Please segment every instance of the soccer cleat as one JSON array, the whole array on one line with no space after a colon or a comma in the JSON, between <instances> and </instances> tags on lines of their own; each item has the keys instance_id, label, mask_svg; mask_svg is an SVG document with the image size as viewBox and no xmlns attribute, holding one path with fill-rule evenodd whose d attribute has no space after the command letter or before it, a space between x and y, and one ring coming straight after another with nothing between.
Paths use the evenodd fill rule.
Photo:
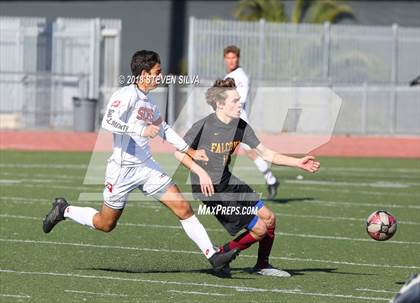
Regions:
<instances>
[{"instance_id":1,"label":"soccer cleat","mask_svg":"<svg viewBox=\"0 0 420 303\"><path fill-rule=\"evenodd\" d=\"M274 268L272 265L268 265L268 266L264 268L254 267L253 272L260 275L267 276L279 277L286 278L291 277L291 274L285 271L278 269Z\"/></svg>"},{"instance_id":2,"label":"soccer cleat","mask_svg":"<svg viewBox=\"0 0 420 303\"><path fill-rule=\"evenodd\" d=\"M56 198L54 203L52 204L52 208L43 221L43 229L44 233L48 233L53 229L56 224L63 220L65 220L64 213L65 210L69 205L65 199L63 198Z\"/></svg>"},{"instance_id":3,"label":"soccer cleat","mask_svg":"<svg viewBox=\"0 0 420 303\"><path fill-rule=\"evenodd\" d=\"M236 248L227 252L219 252L221 251L216 252L213 256L208 259L211 264L215 273L222 273L222 272L227 270L229 263L235 259L237 255L239 255L240 250ZM229 271L230 273L230 268Z\"/></svg>"},{"instance_id":4,"label":"soccer cleat","mask_svg":"<svg viewBox=\"0 0 420 303\"><path fill-rule=\"evenodd\" d=\"M280 184L277 180L274 184L268 185L267 186L268 194L267 198L270 200L274 199L275 198L277 194L277 190Z\"/></svg>"}]
</instances>

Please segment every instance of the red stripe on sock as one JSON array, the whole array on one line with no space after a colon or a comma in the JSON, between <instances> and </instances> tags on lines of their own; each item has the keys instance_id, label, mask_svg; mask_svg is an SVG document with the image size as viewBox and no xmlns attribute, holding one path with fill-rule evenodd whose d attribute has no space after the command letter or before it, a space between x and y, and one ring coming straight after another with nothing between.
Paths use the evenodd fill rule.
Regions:
<instances>
[{"instance_id":1,"label":"red stripe on sock","mask_svg":"<svg viewBox=\"0 0 420 303\"><path fill-rule=\"evenodd\" d=\"M251 235L249 231L246 231L233 240L232 239L229 243L229 249L231 250L237 248L241 250L244 250L251 246L254 243L258 241Z\"/></svg>"}]
</instances>

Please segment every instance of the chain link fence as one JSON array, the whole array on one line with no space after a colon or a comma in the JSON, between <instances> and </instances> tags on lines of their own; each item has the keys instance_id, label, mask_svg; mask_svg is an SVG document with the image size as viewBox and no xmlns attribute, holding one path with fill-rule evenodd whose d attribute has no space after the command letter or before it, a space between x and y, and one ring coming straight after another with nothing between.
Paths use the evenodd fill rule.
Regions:
<instances>
[{"instance_id":1,"label":"chain link fence","mask_svg":"<svg viewBox=\"0 0 420 303\"><path fill-rule=\"evenodd\" d=\"M304 24L269 23L262 20L258 22L248 22L212 20L190 18L189 29L189 75L198 75L203 82L207 83L223 77L226 73L223 61L223 48L233 44L241 48L241 65L251 78L251 90L258 91L274 87L310 87L325 86L329 87L342 98L342 105L334 132L340 134L420 135L420 88L407 86L409 82L420 75L420 28L407 28L394 25L390 27L321 24ZM252 110L256 110L260 117L252 122L255 128L264 131L271 131L263 120L275 119L275 114L264 100L251 100ZM190 115L195 114L190 109Z\"/></svg>"},{"instance_id":2,"label":"chain link fence","mask_svg":"<svg viewBox=\"0 0 420 303\"><path fill-rule=\"evenodd\" d=\"M0 117L2 129L73 129L73 97L94 99L99 100L99 110L118 84L120 57L120 45L121 21L106 19L88 19L58 18L50 23L44 18L8 17L0 17L0 28L1 32L0 41Z\"/></svg>"}]
</instances>

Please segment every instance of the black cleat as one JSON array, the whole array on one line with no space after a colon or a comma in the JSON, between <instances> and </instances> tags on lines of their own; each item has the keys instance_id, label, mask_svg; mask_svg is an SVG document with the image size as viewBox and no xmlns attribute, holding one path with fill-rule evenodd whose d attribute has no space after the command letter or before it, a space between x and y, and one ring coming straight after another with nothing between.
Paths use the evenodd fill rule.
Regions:
<instances>
[{"instance_id":1,"label":"black cleat","mask_svg":"<svg viewBox=\"0 0 420 303\"><path fill-rule=\"evenodd\" d=\"M209 260L212 266L215 273L217 274L222 273L228 269L230 275L229 263L235 259L238 254L239 256L240 250L236 248L227 252L216 252Z\"/></svg>"},{"instance_id":2,"label":"black cleat","mask_svg":"<svg viewBox=\"0 0 420 303\"><path fill-rule=\"evenodd\" d=\"M229 264L225 265L220 271L215 271L214 269L214 275L220 278L231 278L231 270Z\"/></svg>"},{"instance_id":3,"label":"black cleat","mask_svg":"<svg viewBox=\"0 0 420 303\"><path fill-rule=\"evenodd\" d=\"M54 203L52 204L52 208L43 221L43 229L44 233L48 233L53 229L56 224L63 220L65 220L64 213L65 210L69 205L65 199L63 198L56 198Z\"/></svg>"},{"instance_id":4,"label":"black cleat","mask_svg":"<svg viewBox=\"0 0 420 303\"><path fill-rule=\"evenodd\" d=\"M275 198L277 194L277 190L280 184L277 180L275 183L271 185L267 185L268 193L267 199L271 200Z\"/></svg>"}]
</instances>

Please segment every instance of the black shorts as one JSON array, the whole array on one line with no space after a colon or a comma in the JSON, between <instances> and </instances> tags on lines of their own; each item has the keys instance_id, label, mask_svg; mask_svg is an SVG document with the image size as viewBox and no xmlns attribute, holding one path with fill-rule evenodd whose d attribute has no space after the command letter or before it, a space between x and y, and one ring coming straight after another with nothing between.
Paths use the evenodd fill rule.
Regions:
<instances>
[{"instance_id":1,"label":"black shorts","mask_svg":"<svg viewBox=\"0 0 420 303\"><path fill-rule=\"evenodd\" d=\"M211 197L205 197L201 192L201 188L198 184L192 186L194 197L195 198L202 201L210 209L215 211L218 208L230 209L231 213L224 213L220 211L215 213L214 214L217 219L229 233L230 235L234 236L241 230L249 225L254 220L255 225L255 213L251 213L252 209L250 208L255 208L260 200L258 195L245 183L232 175L228 184L219 184L214 186L215 194ZM259 207L264 204L259 203Z\"/></svg>"}]
</instances>

